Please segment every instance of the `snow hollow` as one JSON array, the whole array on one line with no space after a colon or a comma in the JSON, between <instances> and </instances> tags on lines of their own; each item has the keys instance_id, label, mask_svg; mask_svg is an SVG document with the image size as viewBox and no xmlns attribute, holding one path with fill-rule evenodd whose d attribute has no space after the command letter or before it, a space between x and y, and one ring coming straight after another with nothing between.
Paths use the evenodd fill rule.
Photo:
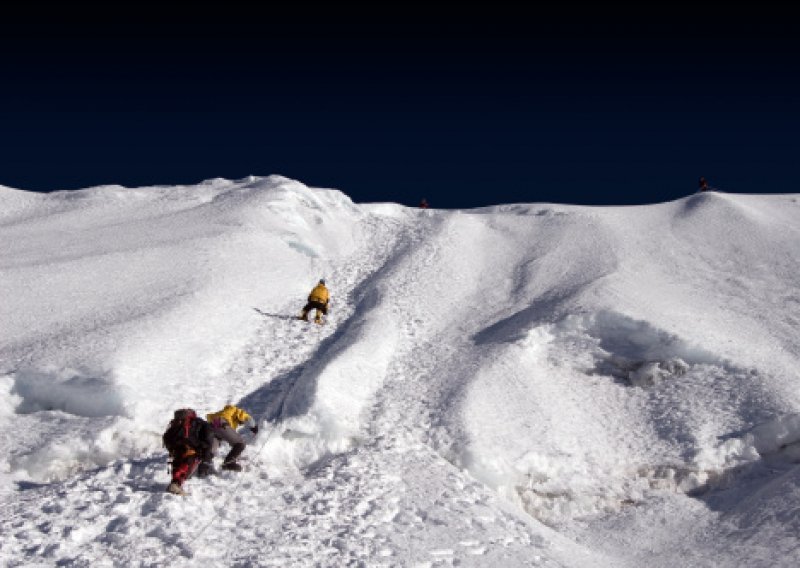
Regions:
<instances>
[{"instance_id":1,"label":"snow hollow","mask_svg":"<svg viewBox=\"0 0 800 568\"><path fill-rule=\"evenodd\" d=\"M513 204L470 210L422 210L389 203L355 204L343 193L273 176L143 188L108 186L40 194L0 186L0 563L4 566L198 566L575 566L796 566L800 559L800 195L695 194L673 202L632 207ZM246 434L245 470L187 481L188 497L167 494L167 457L160 438L175 409L189 406L202 416L228 403L243 407L259 420L259 435ZM295 320L312 286L324 277L332 294L331 313L323 327Z\"/></svg>"}]
</instances>

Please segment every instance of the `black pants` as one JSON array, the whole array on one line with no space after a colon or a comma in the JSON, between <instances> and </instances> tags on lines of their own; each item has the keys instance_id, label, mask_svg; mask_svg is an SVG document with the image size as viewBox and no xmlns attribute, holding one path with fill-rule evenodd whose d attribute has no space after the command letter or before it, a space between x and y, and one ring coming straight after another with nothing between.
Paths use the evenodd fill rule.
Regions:
<instances>
[{"instance_id":1,"label":"black pants","mask_svg":"<svg viewBox=\"0 0 800 568\"><path fill-rule=\"evenodd\" d=\"M309 313L312 309L316 309L324 315L327 315L327 305L320 302L314 301L309 301L303 309L303 313L305 314Z\"/></svg>"}]
</instances>

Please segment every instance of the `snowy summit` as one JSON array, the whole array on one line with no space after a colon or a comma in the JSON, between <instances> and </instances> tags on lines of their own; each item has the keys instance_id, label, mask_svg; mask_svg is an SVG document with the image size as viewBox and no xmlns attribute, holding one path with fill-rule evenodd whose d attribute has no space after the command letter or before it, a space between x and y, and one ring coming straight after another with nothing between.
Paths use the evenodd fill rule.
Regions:
<instances>
[{"instance_id":1,"label":"snowy summit","mask_svg":"<svg viewBox=\"0 0 800 568\"><path fill-rule=\"evenodd\" d=\"M414 209L390 203L355 204L343 193L272 176L210 180L194 186L101 187L41 194L0 187L0 495L0 566L562 566L566 567L797 566L800 559L800 194L734 195L708 191L665 203L630 208L517 204L467 210ZM204 417L228 404L247 410L259 427L256 435L243 427L242 472L220 469L225 444L215 456L216 475L185 481L186 497L165 492L171 478L161 437L176 410L189 407ZM324 326L297 320L310 289L324 278L332 298Z\"/></svg>"}]
</instances>

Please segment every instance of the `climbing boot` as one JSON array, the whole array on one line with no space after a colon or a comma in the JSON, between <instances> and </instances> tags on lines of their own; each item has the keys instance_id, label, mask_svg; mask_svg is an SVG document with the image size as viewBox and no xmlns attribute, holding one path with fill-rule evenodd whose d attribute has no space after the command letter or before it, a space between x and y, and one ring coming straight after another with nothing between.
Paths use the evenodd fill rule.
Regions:
<instances>
[{"instance_id":1,"label":"climbing boot","mask_svg":"<svg viewBox=\"0 0 800 568\"><path fill-rule=\"evenodd\" d=\"M231 471L235 471L239 472L242 471L242 466L238 463L234 461L230 462L227 462L222 465L222 469L225 470Z\"/></svg>"},{"instance_id":2,"label":"climbing boot","mask_svg":"<svg viewBox=\"0 0 800 568\"><path fill-rule=\"evenodd\" d=\"M179 483L173 481L167 487L166 491L173 494L183 496L188 494L184 491Z\"/></svg>"}]
</instances>

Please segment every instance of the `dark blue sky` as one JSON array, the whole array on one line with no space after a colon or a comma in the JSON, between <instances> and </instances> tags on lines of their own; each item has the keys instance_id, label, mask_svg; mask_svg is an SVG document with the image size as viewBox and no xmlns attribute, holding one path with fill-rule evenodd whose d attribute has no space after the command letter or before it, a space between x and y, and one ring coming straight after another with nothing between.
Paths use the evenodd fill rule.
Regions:
<instances>
[{"instance_id":1,"label":"dark blue sky","mask_svg":"<svg viewBox=\"0 0 800 568\"><path fill-rule=\"evenodd\" d=\"M357 202L392 201L415 205L424 195L433 207L455 208L519 202L633 204L666 201L694 192L701 174L720 190L747 193L800 192L797 158L800 153L800 27L784 8L675 6L575 3L525 10L501 5L409 8L378 3L369 8L333 3L298 3L264 13L222 2L217 7L194 3L178 8L141 3L128 5L39 2L26 12L4 7L0 19L0 121L0 184L41 192L117 182L125 186L195 183L207 178L281 174L314 186L339 188Z\"/></svg>"}]
</instances>

